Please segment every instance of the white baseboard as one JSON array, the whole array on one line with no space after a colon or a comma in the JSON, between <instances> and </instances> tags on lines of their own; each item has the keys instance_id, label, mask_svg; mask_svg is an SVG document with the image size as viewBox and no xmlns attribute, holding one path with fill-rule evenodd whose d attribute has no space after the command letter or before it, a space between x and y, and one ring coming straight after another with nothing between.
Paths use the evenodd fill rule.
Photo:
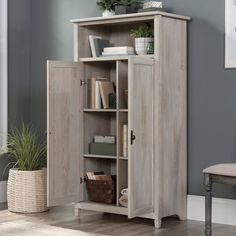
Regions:
<instances>
[{"instance_id":1,"label":"white baseboard","mask_svg":"<svg viewBox=\"0 0 236 236\"><path fill-rule=\"evenodd\" d=\"M7 181L0 181L0 203L8 202L7 201Z\"/></svg>"},{"instance_id":2,"label":"white baseboard","mask_svg":"<svg viewBox=\"0 0 236 236\"><path fill-rule=\"evenodd\" d=\"M219 198L213 198L212 205L212 219L213 223L216 223L230 225L236 225L236 200L227 199ZM188 196L187 218L190 220L194 220L203 221L205 220L205 197L201 196L188 195Z\"/></svg>"}]
</instances>

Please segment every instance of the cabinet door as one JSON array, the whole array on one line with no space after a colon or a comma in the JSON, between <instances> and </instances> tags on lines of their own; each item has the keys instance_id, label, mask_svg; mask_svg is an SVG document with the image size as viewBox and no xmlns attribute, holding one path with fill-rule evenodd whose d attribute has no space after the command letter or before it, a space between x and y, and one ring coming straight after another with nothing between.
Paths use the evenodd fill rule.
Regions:
<instances>
[{"instance_id":1,"label":"cabinet door","mask_svg":"<svg viewBox=\"0 0 236 236\"><path fill-rule=\"evenodd\" d=\"M140 216L144 214L153 212L153 155L153 136L154 129L153 124L153 103L154 93L153 95L154 87L154 63L153 59L145 58L131 58L129 64L129 81L128 85L129 93L129 113L128 117L129 137L129 151L128 174L129 199L128 206L129 218Z\"/></svg>"},{"instance_id":2,"label":"cabinet door","mask_svg":"<svg viewBox=\"0 0 236 236\"><path fill-rule=\"evenodd\" d=\"M82 128L82 105L83 93L81 85L80 87L81 71L79 62L48 61L47 66L47 143L48 147L47 166L48 173L47 184L48 206L54 206L74 202L82 201L82 186L80 183L80 177L82 177L82 165L81 155L83 151L82 146L83 129Z\"/></svg>"}]
</instances>

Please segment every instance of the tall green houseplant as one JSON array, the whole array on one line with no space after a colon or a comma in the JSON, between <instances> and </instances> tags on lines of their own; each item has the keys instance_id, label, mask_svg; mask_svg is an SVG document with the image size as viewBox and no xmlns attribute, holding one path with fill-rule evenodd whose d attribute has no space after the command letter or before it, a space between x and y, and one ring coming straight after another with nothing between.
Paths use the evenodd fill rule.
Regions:
<instances>
[{"instance_id":1,"label":"tall green houseplant","mask_svg":"<svg viewBox=\"0 0 236 236\"><path fill-rule=\"evenodd\" d=\"M22 128L12 128L8 136L8 141L7 146L3 152L2 150L2 154L6 154L16 159L15 163L14 168L10 169L9 174L7 190L7 194L8 206L9 211L20 213L32 213L43 212L47 210L47 175L45 167L46 165L46 160L47 150L45 142L40 142L38 134L28 125L22 124Z\"/></svg>"},{"instance_id":2,"label":"tall green houseplant","mask_svg":"<svg viewBox=\"0 0 236 236\"><path fill-rule=\"evenodd\" d=\"M21 128L12 128L8 136L8 141L6 149L2 151L2 154L6 154L16 159L15 167L23 171L30 171L39 170L46 166L46 158L47 150L46 145L45 143L41 143L39 142L39 138L37 134L30 126L24 124L23 123Z\"/></svg>"}]
</instances>

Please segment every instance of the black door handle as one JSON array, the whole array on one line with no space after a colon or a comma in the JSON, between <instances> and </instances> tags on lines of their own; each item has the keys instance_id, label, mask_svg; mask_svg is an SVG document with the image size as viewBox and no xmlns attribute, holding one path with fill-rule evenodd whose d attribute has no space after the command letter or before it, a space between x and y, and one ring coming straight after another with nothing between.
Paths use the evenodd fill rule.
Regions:
<instances>
[{"instance_id":1,"label":"black door handle","mask_svg":"<svg viewBox=\"0 0 236 236\"><path fill-rule=\"evenodd\" d=\"M132 146L133 142L136 138L136 136L134 134L133 130L131 130L131 138L130 136L131 144Z\"/></svg>"}]
</instances>

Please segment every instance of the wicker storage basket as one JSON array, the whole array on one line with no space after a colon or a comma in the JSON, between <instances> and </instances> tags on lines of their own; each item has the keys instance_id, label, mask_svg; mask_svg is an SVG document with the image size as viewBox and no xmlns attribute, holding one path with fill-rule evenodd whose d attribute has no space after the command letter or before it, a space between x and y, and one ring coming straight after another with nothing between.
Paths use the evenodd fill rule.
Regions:
<instances>
[{"instance_id":1,"label":"wicker storage basket","mask_svg":"<svg viewBox=\"0 0 236 236\"><path fill-rule=\"evenodd\" d=\"M86 181L89 198L90 201L99 202L99 203L114 204L116 201L116 181L114 176L112 176L112 180L109 181L105 180L89 180L89 179Z\"/></svg>"},{"instance_id":2,"label":"wicker storage basket","mask_svg":"<svg viewBox=\"0 0 236 236\"><path fill-rule=\"evenodd\" d=\"M20 171L16 169L10 169L9 176L7 188L7 193L8 207L9 211L20 213L30 213L43 212L47 210L47 174L46 169L35 171Z\"/></svg>"}]
</instances>

